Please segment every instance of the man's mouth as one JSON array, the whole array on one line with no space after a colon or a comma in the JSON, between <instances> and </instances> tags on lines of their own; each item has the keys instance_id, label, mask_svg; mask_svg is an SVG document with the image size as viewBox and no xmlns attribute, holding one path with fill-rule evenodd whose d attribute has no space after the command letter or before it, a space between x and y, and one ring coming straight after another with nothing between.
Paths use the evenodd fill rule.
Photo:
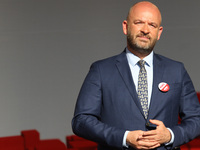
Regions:
<instances>
[{"instance_id":1,"label":"man's mouth","mask_svg":"<svg viewBox=\"0 0 200 150\"><path fill-rule=\"evenodd\" d=\"M141 41L146 42L150 40L150 36L148 35L140 34L136 36L141 40Z\"/></svg>"}]
</instances>

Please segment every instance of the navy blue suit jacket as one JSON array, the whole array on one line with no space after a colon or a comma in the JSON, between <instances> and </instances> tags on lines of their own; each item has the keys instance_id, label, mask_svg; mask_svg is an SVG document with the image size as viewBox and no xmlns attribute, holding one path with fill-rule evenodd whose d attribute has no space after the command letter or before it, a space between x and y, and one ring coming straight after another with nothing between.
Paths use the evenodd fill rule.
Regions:
<instances>
[{"instance_id":1,"label":"navy blue suit jacket","mask_svg":"<svg viewBox=\"0 0 200 150\"><path fill-rule=\"evenodd\" d=\"M122 149L122 142L125 131L127 130L131 131L136 130L147 130L146 125L147 120L152 119L156 119L162 121L165 125L167 127L171 128L175 136L173 145L167 147L163 145L157 149L161 150L174 148L183 144L191 140L200 134L200 105L191 80L182 63L174 61L157 54L154 54L153 63L153 84L151 102L149 109L148 119L145 120L141 106L141 105L138 99L134 83L132 78L125 51L120 54L94 63L93 63L80 91L78 98L72 123L72 128L74 133L80 136L99 143L99 150ZM165 82L169 84L170 90L166 93L159 91L158 84L161 82ZM178 114L182 119L182 123L178 126ZM130 147L129 149L134 149Z\"/></svg>"}]
</instances>

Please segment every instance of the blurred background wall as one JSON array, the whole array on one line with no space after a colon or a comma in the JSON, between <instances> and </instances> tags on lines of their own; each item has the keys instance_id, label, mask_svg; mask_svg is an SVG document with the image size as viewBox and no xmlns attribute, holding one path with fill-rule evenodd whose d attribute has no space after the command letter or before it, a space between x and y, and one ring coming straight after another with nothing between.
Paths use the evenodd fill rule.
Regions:
<instances>
[{"instance_id":1,"label":"blurred background wall","mask_svg":"<svg viewBox=\"0 0 200 150\"><path fill-rule=\"evenodd\" d=\"M32 129L37 129L40 133L42 138L59 138L64 141L65 136L72 134L71 125L71 121L77 96L83 81L87 73L92 62L117 54L122 52L126 45L126 36L123 35L121 23L126 17L129 7L138 0L0 0L0 137L19 134L21 130ZM155 52L183 62L191 77L194 83L196 90L200 92L200 72L199 67L200 61L200 21L199 17L200 11L200 0L194 0L191 1L185 0L165 1L167 0L154 0L153 2L159 7L162 13L164 30L161 38L155 48Z\"/></svg>"}]
</instances>

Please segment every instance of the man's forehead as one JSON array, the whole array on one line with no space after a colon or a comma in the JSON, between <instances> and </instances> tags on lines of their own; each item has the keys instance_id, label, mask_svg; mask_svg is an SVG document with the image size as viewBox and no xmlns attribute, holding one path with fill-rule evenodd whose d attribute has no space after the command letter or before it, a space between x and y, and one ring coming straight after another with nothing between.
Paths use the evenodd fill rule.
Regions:
<instances>
[{"instance_id":1,"label":"man's forehead","mask_svg":"<svg viewBox=\"0 0 200 150\"><path fill-rule=\"evenodd\" d=\"M136 20L140 19L141 20L153 22L158 23L162 22L161 21L161 15L158 9L150 7L145 8L147 7L145 6L146 7L139 6L141 7L134 7L130 10L129 15L129 19L131 20L135 19L133 20L137 19Z\"/></svg>"}]
</instances>

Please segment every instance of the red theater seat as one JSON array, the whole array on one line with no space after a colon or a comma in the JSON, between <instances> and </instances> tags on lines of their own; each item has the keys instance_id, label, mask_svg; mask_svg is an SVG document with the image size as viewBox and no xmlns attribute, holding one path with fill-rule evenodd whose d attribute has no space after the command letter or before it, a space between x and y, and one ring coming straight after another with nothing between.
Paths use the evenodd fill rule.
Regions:
<instances>
[{"instance_id":1,"label":"red theater seat","mask_svg":"<svg viewBox=\"0 0 200 150\"><path fill-rule=\"evenodd\" d=\"M197 92L197 96L199 100L200 103L200 92Z\"/></svg>"},{"instance_id":2,"label":"red theater seat","mask_svg":"<svg viewBox=\"0 0 200 150\"><path fill-rule=\"evenodd\" d=\"M193 140L188 143L183 145L182 147L181 145L181 150L200 150L200 138L197 138Z\"/></svg>"},{"instance_id":3,"label":"red theater seat","mask_svg":"<svg viewBox=\"0 0 200 150\"><path fill-rule=\"evenodd\" d=\"M66 150L67 149L65 144L59 140L57 139L51 139L47 140L41 140L40 143L36 148L36 150Z\"/></svg>"},{"instance_id":4,"label":"red theater seat","mask_svg":"<svg viewBox=\"0 0 200 150\"><path fill-rule=\"evenodd\" d=\"M40 139L40 135L38 131L36 130L23 130L25 131L21 131L21 135L23 136L25 143L25 149L28 150L34 150L37 144L38 146Z\"/></svg>"},{"instance_id":5,"label":"red theater seat","mask_svg":"<svg viewBox=\"0 0 200 150\"><path fill-rule=\"evenodd\" d=\"M11 136L7 137L1 137L0 140L0 150L25 150L24 144L24 140L22 136Z\"/></svg>"},{"instance_id":6,"label":"red theater seat","mask_svg":"<svg viewBox=\"0 0 200 150\"><path fill-rule=\"evenodd\" d=\"M200 137L197 137L197 138L193 140L188 143L181 146L181 150L200 150ZM200 103L200 92L197 92L197 96Z\"/></svg>"},{"instance_id":7,"label":"red theater seat","mask_svg":"<svg viewBox=\"0 0 200 150\"><path fill-rule=\"evenodd\" d=\"M74 148L78 150L97 150L97 143L90 141L75 135L70 135L72 136L67 136L66 138L67 148L72 149L70 148Z\"/></svg>"},{"instance_id":8,"label":"red theater seat","mask_svg":"<svg viewBox=\"0 0 200 150\"><path fill-rule=\"evenodd\" d=\"M25 142L25 146L26 150L67 150L67 148L65 144L58 139L50 139L40 140L40 135L38 131L36 130L25 130L27 131L22 131L21 133L24 138Z\"/></svg>"}]
</instances>

